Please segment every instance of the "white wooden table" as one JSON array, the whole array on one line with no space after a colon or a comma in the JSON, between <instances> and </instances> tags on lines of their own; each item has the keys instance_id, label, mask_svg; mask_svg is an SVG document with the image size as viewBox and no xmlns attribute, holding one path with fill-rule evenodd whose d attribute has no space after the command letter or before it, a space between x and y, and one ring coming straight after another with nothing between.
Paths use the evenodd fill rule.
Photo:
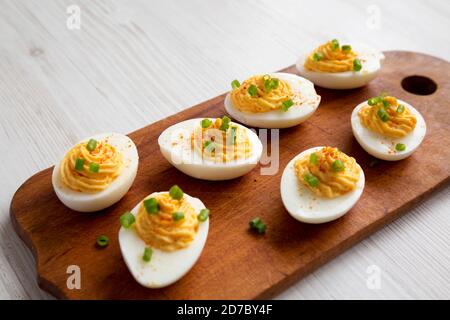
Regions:
<instances>
[{"instance_id":1,"label":"white wooden table","mask_svg":"<svg viewBox=\"0 0 450 320\"><path fill-rule=\"evenodd\" d=\"M274 71L294 63L300 53L334 37L370 44L383 50L400 49L425 52L448 60L450 56L449 26L450 1L325 1L248 1L244 0L184 1L165 0L161 1L135 0L127 1L91 0L54 1L0 0L0 144L1 148L0 175L0 299L49 298L36 284L33 257L13 231L9 218L9 203L14 192L25 179L36 172L52 165L76 141L86 136L110 130L127 133L188 107L227 91L231 80L245 78L252 74ZM404 216L326 265L278 296L284 299L386 298L450 298L450 190L447 186ZM73 3L81 8L81 29L69 29L65 23L69 15L66 10ZM367 268L375 264L380 270L381 288L375 289L367 285Z\"/></svg>"}]
</instances>

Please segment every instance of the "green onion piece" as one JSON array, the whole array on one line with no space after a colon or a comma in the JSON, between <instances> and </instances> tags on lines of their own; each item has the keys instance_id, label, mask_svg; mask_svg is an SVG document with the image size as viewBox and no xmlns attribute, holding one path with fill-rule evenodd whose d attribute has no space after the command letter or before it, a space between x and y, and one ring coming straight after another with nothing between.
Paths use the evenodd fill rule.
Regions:
<instances>
[{"instance_id":1,"label":"green onion piece","mask_svg":"<svg viewBox=\"0 0 450 320\"><path fill-rule=\"evenodd\" d=\"M143 203L145 210L150 214L156 214L159 212L160 208L158 203L156 199L154 198L150 198L145 200L144 199Z\"/></svg>"},{"instance_id":2,"label":"green onion piece","mask_svg":"<svg viewBox=\"0 0 450 320\"><path fill-rule=\"evenodd\" d=\"M404 112L405 108L405 106L401 104L399 106L398 104L398 108L397 106L396 112L400 114Z\"/></svg>"},{"instance_id":3,"label":"green onion piece","mask_svg":"<svg viewBox=\"0 0 450 320\"><path fill-rule=\"evenodd\" d=\"M261 234L265 233L267 226L262 221L259 217L255 217L254 219L250 220L249 224L251 229L255 231L260 234Z\"/></svg>"},{"instance_id":4,"label":"green onion piece","mask_svg":"<svg viewBox=\"0 0 450 320\"><path fill-rule=\"evenodd\" d=\"M310 163L314 165L317 165L318 161L318 155L315 153L311 153L309 159Z\"/></svg>"},{"instance_id":5,"label":"green onion piece","mask_svg":"<svg viewBox=\"0 0 450 320\"><path fill-rule=\"evenodd\" d=\"M88 151L92 151L95 150L95 149L97 145L97 141L94 139L90 139L87 144L86 147Z\"/></svg>"},{"instance_id":6,"label":"green onion piece","mask_svg":"<svg viewBox=\"0 0 450 320\"><path fill-rule=\"evenodd\" d=\"M382 101L382 98L380 97L372 97L374 98L370 98L368 101L368 103L371 107L372 106L376 105Z\"/></svg>"},{"instance_id":7,"label":"green onion piece","mask_svg":"<svg viewBox=\"0 0 450 320\"><path fill-rule=\"evenodd\" d=\"M272 90L278 88L279 84L279 79L275 78L272 78L268 77L270 78L264 80L264 88L267 93L268 93Z\"/></svg>"},{"instance_id":8,"label":"green onion piece","mask_svg":"<svg viewBox=\"0 0 450 320\"><path fill-rule=\"evenodd\" d=\"M258 90L256 86L254 85L250 85L248 89L248 93L251 95L249 96L256 97L258 96Z\"/></svg>"},{"instance_id":9,"label":"green onion piece","mask_svg":"<svg viewBox=\"0 0 450 320\"><path fill-rule=\"evenodd\" d=\"M109 243L109 238L105 235L101 235L98 237L97 238L96 242L98 246L102 247L106 247Z\"/></svg>"},{"instance_id":10,"label":"green onion piece","mask_svg":"<svg viewBox=\"0 0 450 320\"><path fill-rule=\"evenodd\" d=\"M362 65L360 60L358 59L354 59L353 64L353 70L356 71L360 71L362 69Z\"/></svg>"},{"instance_id":11,"label":"green onion piece","mask_svg":"<svg viewBox=\"0 0 450 320\"><path fill-rule=\"evenodd\" d=\"M348 52L352 50L352 47L349 45L344 45L343 44L342 49L344 52Z\"/></svg>"},{"instance_id":12,"label":"green onion piece","mask_svg":"<svg viewBox=\"0 0 450 320\"><path fill-rule=\"evenodd\" d=\"M222 119L222 123L219 129L223 131L227 131L229 127L229 125L231 121L231 119L227 116L223 116Z\"/></svg>"},{"instance_id":13,"label":"green onion piece","mask_svg":"<svg viewBox=\"0 0 450 320\"><path fill-rule=\"evenodd\" d=\"M335 172L339 172L344 170L345 168L345 166L343 162L339 159L335 160L332 164L332 168Z\"/></svg>"},{"instance_id":14,"label":"green onion piece","mask_svg":"<svg viewBox=\"0 0 450 320\"><path fill-rule=\"evenodd\" d=\"M321 52L317 51L318 52L315 52L313 56L313 60L317 62L318 61L322 60L324 57L324 56Z\"/></svg>"},{"instance_id":15,"label":"green onion piece","mask_svg":"<svg viewBox=\"0 0 450 320\"><path fill-rule=\"evenodd\" d=\"M388 101L384 99L382 99L383 105L385 108L388 108L390 105L389 101Z\"/></svg>"},{"instance_id":16,"label":"green onion piece","mask_svg":"<svg viewBox=\"0 0 450 320\"><path fill-rule=\"evenodd\" d=\"M397 143L395 147L396 150L399 151L404 151L406 149L406 145L402 143Z\"/></svg>"},{"instance_id":17,"label":"green onion piece","mask_svg":"<svg viewBox=\"0 0 450 320\"><path fill-rule=\"evenodd\" d=\"M100 170L100 165L96 163L90 163L89 165L89 169L91 172L98 173Z\"/></svg>"},{"instance_id":18,"label":"green onion piece","mask_svg":"<svg viewBox=\"0 0 450 320\"><path fill-rule=\"evenodd\" d=\"M234 144L232 145L236 144L237 132L237 127L231 127L229 139L228 144Z\"/></svg>"},{"instance_id":19,"label":"green onion piece","mask_svg":"<svg viewBox=\"0 0 450 320\"><path fill-rule=\"evenodd\" d=\"M198 215L197 218L200 222L203 222L207 220L209 216L210 211L207 209L202 209Z\"/></svg>"},{"instance_id":20,"label":"green onion piece","mask_svg":"<svg viewBox=\"0 0 450 320\"><path fill-rule=\"evenodd\" d=\"M130 212L128 211L121 215L120 219L120 223L122 227L127 228L131 227L135 222L135 218L133 214Z\"/></svg>"},{"instance_id":21,"label":"green onion piece","mask_svg":"<svg viewBox=\"0 0 450 320\"><path fill-rule=\"evenodd\" d=\"M231 86L233 90L239 88L240 86L240 82L238 80L234 80L231 82Z\"/></svg>"},{"instance_id":22,"label":"green onion piece","mask_svg":"<svg viewBox=\"0 0 450 320\"><path fill-rule=\"evenodd\" d=\"M339 49L339 41L336 39L334 39L330 42L332 43L332 48L334 52L336 50Z\"/></svg>"},{"instance_id":23,"label":"green onion piece","mask_svg":"<svg viewBox=\"0 0 450 320\"><path fill-rule=\"evenodd\" d=\"M169 190L169 194L171 198L177 200L181 200L183 198L184 194L184 193L180 187L176 185L173 185Z\"/></svg>"},{"instance_id":24,"label":"green onion piece","mask_svg":"<svg viewBox=\"0 0 450 320\"><path fill-rule=\"evenodd\" d=\"M285 112L287 112L291 106L292 107L294 104L295 103L291 100L293 99L289 99L289 100L282 102L282 110Z\"/></svg>"},{"instance_id":25,"label":"green onion piece","mask_svg":"<svg viewBox=\"0 0 450 320\"><path fill-rule=\"evenodd\" d=\"M84 165L85 159L78 158L77 160L76 158L75 165L75 170L80 171L82 171L84 167Z\"/></svg>"},{"instance_id":26,"label":"green onion piece","mask_svg":"<svg viewBox=\"0 0 450 320\"><path fill-rule=\"evenodd\" d=\"M319 185L319 181L317 177L310 173L306 173L304 176L304 181L308 183L309 186L313 187L317 187Z\"/></svg>"},{"instance_id":27,"label":"green onion piece","mask_svg":"<svg viewBox=\"0 0 450 320\"><path fill-rule=\"evenodd\" d=\"M210 153L214 151L215 151L216 145L211 141L205 141L204 145L204 149L208 152Z\"/></svg>"},{"instance_id":28,"label":"green onion piece","mask_svg":"<svg viewBox=\"0 0 450 320\"><path fill-rule=\"evenodd\" d=\"M211 126L212 122L210 119L204 119L202 120L201 121L201 127L205 129Z\"/></svg>"},{"instance_id":29,"label":"green onion piece","mask_svg":"<svg viewBox=\"0 0 450 320\"><path fill-rule=\"evenodd\" d=\"M144 250L144 253L142 259L146 262L150 262L152 257L153 251L150 247L146 247Z\"/></svg>"},{"instance_id":30,"label":"green onion piece","mask_svg":"<svg viewBox=\"0 0 450 320\"><path fill-rule=\"evenodd\" d=\"M175 212L173 213L172 214L172 218L174 221L178 221L184 219L185 217L184 213L182 212Z\"/></svg>"},{"instance_id":31,"label":"green onion piece","mask_svg":"<svg viewBox=\"0 0 450 320\"><path fill-rule=\"evenodd\" d=\"M380 108L377 112L377 115L383 122L387 122L390 118L388 114L384 108Z\"/></svg>"}]
</instances>

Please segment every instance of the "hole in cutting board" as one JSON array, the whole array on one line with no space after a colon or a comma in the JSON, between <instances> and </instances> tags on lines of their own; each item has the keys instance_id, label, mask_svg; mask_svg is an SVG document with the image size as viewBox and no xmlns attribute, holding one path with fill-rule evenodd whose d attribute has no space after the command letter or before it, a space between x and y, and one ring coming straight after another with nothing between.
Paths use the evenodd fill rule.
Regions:
<instances>
[{"instance_id":1,"label":"hole in cutting board","mask_svg":"<svg viewBox=\"0 0 450 320\"><path fill-rule=\"evenodd\" d=\"M414 75L406 77L401 81L401 85L403 89L411 93L418 95L430 95L434 93L437 89L437 85L435 81L425 76Z\"/></svg>"}]
</instances>

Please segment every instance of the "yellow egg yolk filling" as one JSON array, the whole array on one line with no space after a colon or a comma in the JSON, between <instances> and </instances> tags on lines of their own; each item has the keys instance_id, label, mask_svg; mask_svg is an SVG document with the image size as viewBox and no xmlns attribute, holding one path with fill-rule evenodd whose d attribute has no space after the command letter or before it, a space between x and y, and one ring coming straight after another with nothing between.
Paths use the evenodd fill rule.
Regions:
<instances>
[{"instance_id":1,"label":"yellow egg yolk filling","mask_svg":"<svg viewBox=\"0 0 450 320\"><path fill-rule=\"evenodd\" d=\"M140 205L135 224L136 230L141 239L150 247L169 252L185 248L193 241L198 230L199 223L197 217L197 213L184 196L181 200L172 199L168 193L164 193L151 196L157 200L159 207L159 212L155 213L148 213L145 208L143 203ZM173 213L180 212L184 213L184 218L177 221L173 220Z\"/></svg>"},{"instance_id":2,"label":"yellow egg yolk filling","mask_svg":"<svg viewBox=\"0 0 450 320\"><path fill-rule=\"evenodd\" d=\"M258 75L245 80L239 87L232 90L230 95L233 106L241 112L254 113L263 113L276 110L281 110L283 102L285 102L293 98L293 93L290 86L287 82L280 79L276 79L278 84L276 88L270 90L266 89L265 82L268 78L268 76ZM250 86L254 86L257 90L253 96L249 92Z\"/></svg>"},{"instance_id":3,"label":"yellow egg yolk filling","mask_svg":"<svg viewBox=\"0 0 450 320\"><path fill-rule=\"evenodd\" d=\"M121 173L123 166L123 156L116 148L108 144L107 141L101 142L99 141L94 150L89 151L87 147L87 143L81 143L72 148L65 156L60 167L60 176L62 184L74 191L85 193L94 193L99 192L107 188ZM83 163L79 169L75 168L77 160Z\"/></svg>"},{"instance_id":4,"label":"yellow egg yolk filling","mask_svg":"<svg viewBox=\"0 0 450 320\"><path fill-rule=\"evenodd\" d=\"M372 105L364 105L359 111L358 116L363 126L375 132L388 137L397 138L404 137L415 129L417 121L416 117L411 113L407 107L403 105L399 105L397 99L391 96L387 96L383 98L378 98L378 101Z\"/></svg>"},{"instance_id":5,"label":"yellow egg yolk filling","mask_svg":"<svg viewBox=\"0 0 450 320\"><path fill-rule=\"evenodd\" d=\"M335 198L345 194L355 189L360 176L360 169L355 159L341 152L337 148L325 147L320 150L308 155L306 155L295 162L294 166L297 177L299 181L315 194L320 197L329 198Z\"/></svg>"},{"instance_id":6,"label":"yellow egg yolk filling","mask_svg":"<svg viewBox=\"0 0 450 320\"><path fill-rule=\"evenodd\" d=\"M349 71L353 70L353 63L356 57L357 57L356 53L351 50L344 50L339 46L334 46L332 41L329 41L316 49L308 56L304 63L304 68L311 71L319 72L323 72L336 73Z\"/></svg>"},{"instance_id":7,"label":"yellow egg yolk filling","mask_svg":"<svg viewBox=\"0 0 450 320\"><path fill-rule=\"evenodd\" d=\"M191 136L191 144L193 149L205 159L216 162L229 162L234 160L245 159L249 158L252 154L252 148L246 129L230 123L224 131L222 125L224 121L218 117L215 121L211 121L210 125L205 128L200 125L195 128Z\"/></svg>"}]
</instances>

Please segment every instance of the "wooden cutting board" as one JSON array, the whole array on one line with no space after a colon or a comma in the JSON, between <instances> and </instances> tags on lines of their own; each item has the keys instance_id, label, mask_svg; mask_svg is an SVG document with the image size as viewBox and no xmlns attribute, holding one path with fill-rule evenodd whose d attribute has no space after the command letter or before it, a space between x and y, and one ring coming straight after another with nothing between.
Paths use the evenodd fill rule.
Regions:
<instances>
[{"instance_id":1,"label":"wooden cutting board","mask_svg":"<svg viewBox=\"0 0 450 320\"><path fill-rule=\"evenodd\" d=\"M157 142L158 135L170 125L190 118L219 117L225 114L222 95L129 134L139 149L140 161L138 175L130 191L119 203L100 212L91 214L73 212L58 201L51 184L51 168L38 173L25 182L15 194L11 204L11 218L14 228L36 257L36 261L39 286L59 298L76 299L240 299L269 298L396 218L432 192L449 181L450 169L450 107L450 64L437 58L417 53L393 51L387 53L381 74L369 86L355 90L337 91L316 88L323 99L316 113L306 122L296 127L280 131L280 167L277 174L270 176L260 176L260 166L247 175L231 181L221 182L207 182L188 177L171 166L161 155ZM203 252L198 262L184 278L169 287L155 290L142 287L132 278L121 256L117 237L120 215L133 207L145 196L155 191L166 191L172 184L178 184L190 195L200 198L212 212L209 235ZM331 145L356 158L366 174L366 186L361 199L349 213L336 221L320 225L309 225L298 222L289 215L282 205L279 188L282 171L290 159L303 150L318 145ZM409 158L398 162L381 162L375 166L369 166L373 158L363 151L352 135L350 120L351 110L360 102L383 91L407 101L416 107L425 118L428 129L423 145ZM416 95L402 89L401 80L410 75L422 75L434 80L438 87L435 93L428 95ZM81 289L68 289L66 284L68 276L67 267L75 264L81 269ZM268 225L267 233L261 237L248 231L248 220L259 215ZM414 78L405 84L411 90L431 90L430 85ZM111 240L108 248L98 249L95 245L97 235L107 234ZM281 71L297 73L293 66Z\"/></svg>"}]
</instances>

